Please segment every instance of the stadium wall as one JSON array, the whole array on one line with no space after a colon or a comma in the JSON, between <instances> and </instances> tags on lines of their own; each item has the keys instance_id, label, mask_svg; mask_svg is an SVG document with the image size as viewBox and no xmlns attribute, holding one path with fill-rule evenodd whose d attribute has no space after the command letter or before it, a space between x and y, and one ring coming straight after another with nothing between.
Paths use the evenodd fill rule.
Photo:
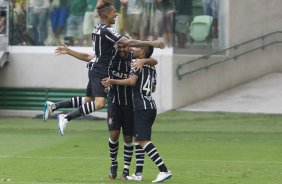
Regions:
<instances>
[{"instance_id":1,"label":"stadium wall","mask_svg":"<svg viewBox=\"0 0 282 184\"><path fill-rule=\"evenodd\" d=\"M7 65L0 69L0 87L5 88L37 88L42 89L46 88L63 89L85 89L88 81L88 71L86 62L80 61L67 55L61 55L57 56L54 52L56 47L24 47L10 46L9 61ZM156 49L153 56L159 61L157 68L158 74L159 76L157 89L154 95L159 111L160 112L166 111L172 109L172 90L170 86L172 79L171 73L174 69L172 64L173 60L172 58L173 54L172 49L169 48L164 50ZM75 47L72 49L88 53L92 53L92 48L88 47Z\"/></svg>"}]
</instances>

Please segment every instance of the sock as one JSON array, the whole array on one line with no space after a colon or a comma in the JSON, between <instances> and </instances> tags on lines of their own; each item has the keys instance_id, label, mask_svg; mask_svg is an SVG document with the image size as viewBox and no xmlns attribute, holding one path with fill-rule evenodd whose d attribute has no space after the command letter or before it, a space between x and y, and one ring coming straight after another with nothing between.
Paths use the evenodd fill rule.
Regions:
<instances>
[{"instance_id":1,"label":"sock","mask_svg":"<svg viewBox=\"0 0 282 184\"><path fill-rule=\"evenodd\" d=\"M79 108L68 114L67 115L66 117L68 121L69 121L75 118L79 117L83 115L89 114L95 111L95 105L93 101L89 102L87 102L81 106Z\"/></svg>"},{"instance_id":2,"label":"sock","mask_svg":"<svg viewBox=\"0 0 282 184\"><path fill-rule=\"evenodd\" d=\"M142 175L144 163L144 156L145 152L143 148L137 143L135 143L135 149L136 165L136 170L135 174L138 175Z\"/></svg>"},{"instance_id":3,"label":"sock","mask_svg":"<svg viewBox=\"0 0 282 184\"><path fill-rule=\"evenodd\" d=\"M84 105L85 101L85 97L72 97L72 98L67 100L55 103L55 109L52 111L62 108L76 108L82 106L83 103Z\"/></svg>"},{"instance_id":4,"label":"sock","mask_svg":"<svg viewBox=\"0 0 282 184\"><path fill-rule=\"evenodd\" d=\"M55 109L52 110L54 111L61 108L71 108L72 107L71 102L71 100L69 99L67 100L55 103Z\"/></svg>"},{"instance_id":5,"label":"sock","mask_svg":"<svg viewBox=\"0 0 282 184\"><path fill-rule=\"evenodd\" d=\"M109 144L110 154L111 162L112 166L116 166L115 165L117 166L118 162L117 164L117 157L119 145L119 142L118 141L114 142L109 138Z\"/></svg>"},{"instance_id":6,"label":"sock","mask_svg":"<svg viewBox=\"0 0 282 184\"><path fill-rule=\"evenodd\" d=\"M85 97L74 97L72 98L71 99L72 107L75 108L77 108L83 105L84 103L85 105Z\"/></svg>"},{"instance_id":7,"label":"sock","mask_svg":"<svg viewBox=\"0 0 282 184\"><path fill-rule=\"evenodd\" d=\"M161 158L155 146L150 142L149 142L144 146L144 150L145 150L147 154L150 158L156 165L159 168L160 172L166 172L168 171L167 168Z\"/></svg>"},{"instance_id":8,"label":"sock","mask_svg":"<svg viewBox=\"0 0 282 184\"><path fill-rule=\"evenodd\" d=\"M124 171L127 171L129 174L129 169L132 158L133 152L133 147L134 149L133 143L124 143Z\"/></svg>"}]
</instances>

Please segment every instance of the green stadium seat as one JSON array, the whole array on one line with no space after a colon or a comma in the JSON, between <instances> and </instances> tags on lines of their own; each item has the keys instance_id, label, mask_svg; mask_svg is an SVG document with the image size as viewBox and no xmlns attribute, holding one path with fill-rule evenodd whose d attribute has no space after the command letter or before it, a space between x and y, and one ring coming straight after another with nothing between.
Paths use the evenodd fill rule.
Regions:
<instances>
[{"instance_id":1,"label":"green stadium seat","mask_svg":"<svg viewBox=\"0 0 282 184\"><path fill-rule=\"evenodd\" d=\"M190 31L189 35L193 42L199 42L210 41L210 32L213 19L213 17L206 15L201 15L199 16L195 16L192 22L191 23L190 27Z\"/></svg>"}]
</instances>

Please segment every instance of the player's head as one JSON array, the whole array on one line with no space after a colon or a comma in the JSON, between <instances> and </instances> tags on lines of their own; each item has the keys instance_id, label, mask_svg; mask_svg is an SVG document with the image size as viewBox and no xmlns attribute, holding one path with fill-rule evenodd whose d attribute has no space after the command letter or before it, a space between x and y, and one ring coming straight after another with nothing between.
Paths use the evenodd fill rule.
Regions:
<instances>
[{"instance_id":1,"label":"player's head","mask_svg":"<svg viewBox=\"0 0 282 184\"><path fill-rule=\"evenodd\" d=\"M102 21L107 24L109 25L114 24L115 24L115 18L117 17L117 13L115 7L113 6L111 2L104 0L97 4L96 8L98 12L98 14L101 20Z\"/></svg>"},{"instance_id":2,"label":"player's head","mask_svg":"<svg viewBox=\"0 0 282 184\"><path fill-rule=\"evenodd\" d=\"M148 46L146 47L140 48L144 50L144 54L145 58L150 58L154 50L154 47L152 46Z\"/></svg>"},{"instance_id":3,"label":"player's head","mask_svg":"<svg viewBox=\"0 0 282 184\"><path fill-rule=\"evenodd\" d=\"M117 49L118 53L121 58L126 58L127 57L129 52L129 48L127 44L125 44L118 42L117 45Z\"/></svg>"},{"instance_id":4,"label":"player's head","mask_svg":"<svg viewBox=\"0 0 282 184\"><path fill-rule=\"evenodd\" d=\"M154 47L152 46L146 46L144 47L137 47L131 48L138 57L139 58L141 59L146 58L150 58L154 50Z\"/></svg>"}]
</instances>

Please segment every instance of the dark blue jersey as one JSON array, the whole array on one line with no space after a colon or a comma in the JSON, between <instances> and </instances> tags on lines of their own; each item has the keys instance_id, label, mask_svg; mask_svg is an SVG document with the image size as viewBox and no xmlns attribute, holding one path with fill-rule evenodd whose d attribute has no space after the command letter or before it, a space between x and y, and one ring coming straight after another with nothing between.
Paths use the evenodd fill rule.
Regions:
<instances>
[{"instance_id":1,"label":"dark blue jersey","mask_svg":"<svg viewBox=\"0 0 282 184\"><path fill-rule=\"evenodd\" d=\"M138 78L136 83L134 87L132 87L133 91L133 99L134 109L137 110L156 109L156 105L155 102L152 97L152 92L153 86L156 86L156 71L154 67L147 65L143 65L141 71L138 71L133 68L131 70L131 74L129 75L134 75Z\"/></svg>"},{"instance_id":2,"label":"dark blue jersey","mask_svg":"<svg viewBox=\"0 0 282 184\"><path fill-rule=\"evenodd\" d=\"M129 52L127 58L122 58L117 54L112 61L110 66L109 71L110 78L115 79L125 79L129 77L130 72L131 68L131 64L133 57L133 52ZM108 102L112 103L116 103L120 105L132 105L132 89L130 86L116 85L112 85L109 92L108 97Z\"/></svg>"},{"instance_id":3,"label":"dark blue jersey","mask_svg":"<svg viewBox=\"0 0 282 184\"><path fill-rule=\"evenodd\" d=\"M92 34L93 46L94 51L96 56L96 58L91 61L89 65L90 69L94 72L93 75L94 77L101 78L108 76L108 69L111 61L115 55L116 53L115 44L122 36L112 28L104 24L98 24L94 29Z\"/></svg>"}]
</instances>

